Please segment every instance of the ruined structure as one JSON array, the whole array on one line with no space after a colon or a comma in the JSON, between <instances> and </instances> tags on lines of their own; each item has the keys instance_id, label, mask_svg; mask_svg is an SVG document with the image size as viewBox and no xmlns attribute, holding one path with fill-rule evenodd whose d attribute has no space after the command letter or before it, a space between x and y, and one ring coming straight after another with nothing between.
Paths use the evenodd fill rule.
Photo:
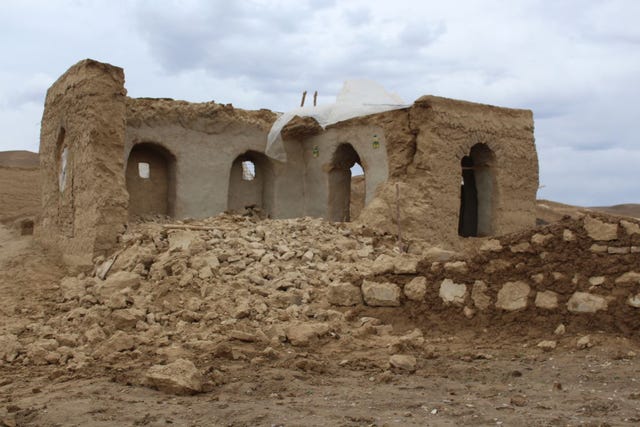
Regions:
<instances>
[{"instance_id":1,"label":"ruined structure","mask_svg":"<svg viewBox=\"0 0 640 427\"><path fill-rule=\"evenodd\" d=\"M395 233L398 218L407 239L422 239L448 247L460 246L467 237L497 235L533 226L536 193L538 186L538 166L533 134L533 120L531 111L502 108L424 95L406 108L354 118L323 128L310 117L297 117L281 130L287 162L278 161L265 155L267 135L278 115L268 110L248 111L214 103L190 103L167 99L127 98L122 68L85 59L69 69L48 90L42 124L40 154L43 177L43 213L38 233L43 241L54 243L68 255L90 258L112 248L131 216L157 214L180 218L200 218L256 206L271 218L319 217L334 221L350 221L351 217L351 167L357 163L364 169L363 209L357 220L377 229Z\"/></svg>"}]
</instances>

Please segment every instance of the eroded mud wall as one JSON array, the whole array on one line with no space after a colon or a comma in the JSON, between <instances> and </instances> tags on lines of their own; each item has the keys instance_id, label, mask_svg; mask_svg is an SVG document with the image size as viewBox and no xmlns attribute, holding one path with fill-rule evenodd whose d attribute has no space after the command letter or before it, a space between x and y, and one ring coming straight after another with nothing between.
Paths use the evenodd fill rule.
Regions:
<instances>
[{"instance_id":1,"label":"eroded mud wall","mask_svg":"<svg viewBox=\"0 0 640 427\"><path fill-rule=\"evenodd\" d=\"M40 160L42 179L42 215L38 235L43 242L58 247L67 258L83 263L97 254L103 253L112 248L127 221L127 195L123 173L124 163L121 154L124 148L125 120L125 103L124 74L121 68L87 59L75 64L53 84L47 93L41 127Z\"/></svg>"},{"instance_id":2,"label":"eroded mud wall","mask_svg":"<svg viewBox=\"0 0 640 427\"><path fill-rule=\"evenodd\" d=\"M491 198L491 235L501 235L535 225L535 203L538 184L538 163L533 134L533 119L531 111L502 108L431 96L419 98L408 112L408 126L401 130L387 124L389 130L405 135L404 141L414 136L414 153L404 168L395 153L389 157L397 162L388 182L379 188L376 198L368 204L358 221L394 234L397 229L394 212L399 204L401 228L407 238L420 239L448 247L461 247L466 240L458 235L462 173L461 158L469 155L473 146L484 143L493 155L490 167L492 193ZM393 147L389 146L389 153L394 152Z\"/></svg>"}]
</instances>

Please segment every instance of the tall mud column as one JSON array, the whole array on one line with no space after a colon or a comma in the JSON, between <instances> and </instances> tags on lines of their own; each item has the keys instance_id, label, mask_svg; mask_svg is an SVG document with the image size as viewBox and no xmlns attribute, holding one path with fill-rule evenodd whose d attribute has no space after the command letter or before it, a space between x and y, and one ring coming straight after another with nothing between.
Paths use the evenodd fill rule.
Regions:
<instances>
[{"instance_id":1,"label":"tall mud column","mask_svg":"<svg viewBox=\"0 0 640 427\"><path fill-rule=\"evenodd\" d=\"M36 235L44 244L58 248L70 264L89 265L94 256L106 253L114 246L127 221L128 196L124 178L125 104L124 72L121 68L87 59L74 65L48 89L41 127L40 150L40 162L42 177L42 216Z\"/></svg>"}]
</instances>

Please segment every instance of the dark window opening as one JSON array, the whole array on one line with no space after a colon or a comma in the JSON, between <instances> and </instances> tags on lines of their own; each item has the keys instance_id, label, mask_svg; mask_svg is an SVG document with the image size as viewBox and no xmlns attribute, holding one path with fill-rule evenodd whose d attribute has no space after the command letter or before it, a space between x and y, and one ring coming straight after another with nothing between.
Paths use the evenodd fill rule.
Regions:
<instances>
[{"instance_id":1,"label":"dark window opening","mask_svg":"<svg viewBox=\"0 0 640 427\"><path fill-rule=\"evenodd\" d=\"M460 202L458 234L463 237L490 236L493 232L493 209L495 201L494 188L494 179L492 167L494 162L494 154L486 144L477 144L472 147L469 156L464 156L461 161L462 179L460 194Z\"/></svg>"}]
</instances>

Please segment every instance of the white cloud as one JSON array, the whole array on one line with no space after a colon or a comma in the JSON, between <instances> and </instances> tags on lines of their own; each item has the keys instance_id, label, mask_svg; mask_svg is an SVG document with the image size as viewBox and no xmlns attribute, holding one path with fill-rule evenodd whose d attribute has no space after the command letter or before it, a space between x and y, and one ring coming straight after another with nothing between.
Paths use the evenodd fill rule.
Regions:
<instances>
[{"instance_id":1,"label":"white cloud","mask_svg":"<svg viewBox=\"0 0 640 427\"><path fill-rule=\"evenodd\" d=\"M593 205L618 202L640 202L640 189L634 176L640 150L635 129L640 103L640 28L635 22L640 14L640 3L632 0L540 2L535 0L434 2L352 0L348 2L313 0L249 0L240 2L192 0L113 2L104 0L28 1L4 4L0 22L0 46L7 59L0 74L0 123L6 126L0 149L36 148L45 87L77 60L90 57L124 67L130 96L170 97L196 101L214 100L247 108L270 108L283 111L297 105L302 90L320 91L320 101L328 101L338 92L345 78L362 77L372 78L409 101L425 93L533 110L536 120L536 140L541 162L542 196L566 202Z\"/></svg>"}]
</instances>

